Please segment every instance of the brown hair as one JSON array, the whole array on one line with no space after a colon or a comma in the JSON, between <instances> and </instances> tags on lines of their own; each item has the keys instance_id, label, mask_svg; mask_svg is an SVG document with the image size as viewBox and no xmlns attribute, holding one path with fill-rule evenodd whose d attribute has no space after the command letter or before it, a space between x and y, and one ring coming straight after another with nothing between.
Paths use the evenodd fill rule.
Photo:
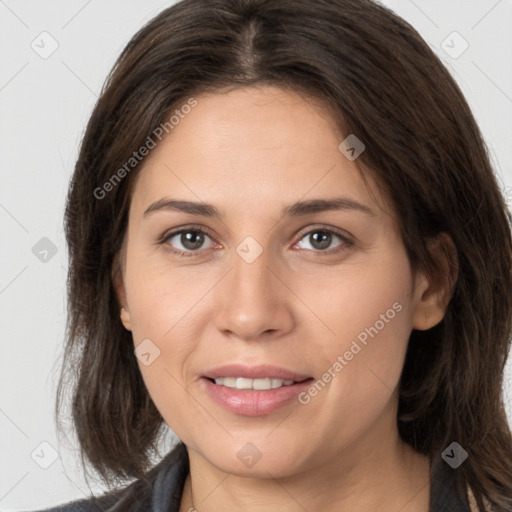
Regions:
<instances>
[{"instance_id":1,"label":"brown hair","mask_svg":"<svg viewBox=\"0 0 512 512\"><path fill-rule=\"evenodd\" d=\"M65 215L65 229L69 250L67 345L57 400L57 418L68 383L73 391L72 415L82 453L105 480L140 477L147 471L163 422L145 387L135 358L132 337L121 325L113 278L126 229L133 180L144 164L137 165L104 194L97 192L181 103L200 93L258 84L288 87L324 101L347 135L353 132L367 147L358 160L385 187L396 212L412 267L436 274L436 266L428 242L441 232L449 235L454 243L460 268L444 320L430 331L412 331L400 386L398 426L402 439L418 451L433 458L455 440L470 454L456 472L458 480L470 486L482 511L484 497L499 511L512 509L512 441L503 403L502 385L511 331L512 241L505 203L492 170L483 139L465 99L452 77L418 33L408 24L378 3L362 0L183 0L159 14L135 35L120 56L107 81L88 124L70 186Z\"/></svg>"}]
</instances>

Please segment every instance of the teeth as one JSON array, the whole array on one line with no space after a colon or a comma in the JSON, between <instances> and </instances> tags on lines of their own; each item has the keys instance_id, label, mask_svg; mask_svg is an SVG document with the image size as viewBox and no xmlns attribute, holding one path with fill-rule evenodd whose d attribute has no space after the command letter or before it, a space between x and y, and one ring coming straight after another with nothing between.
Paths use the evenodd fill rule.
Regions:
<instances>
[{"instance_id":1,"label":"teeth","mask_svg":"<svg viewBox=\"0 0 512 512\"><path fill-rule=\"evenodd\" d=\"M290 380L272 379L268 378L258 379L251 379L239 377L240 378L228 377L215 378L215 384L241 390L267 390L279 388L279 387L292 385L295 381Z\"/></svg>"}]
</instances>

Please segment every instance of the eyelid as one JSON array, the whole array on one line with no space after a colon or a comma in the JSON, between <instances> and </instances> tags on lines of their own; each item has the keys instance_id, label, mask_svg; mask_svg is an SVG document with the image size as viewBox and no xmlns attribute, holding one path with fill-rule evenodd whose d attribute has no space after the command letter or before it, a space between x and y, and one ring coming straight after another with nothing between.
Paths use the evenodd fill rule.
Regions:
<instances>
[{"instance_id":1,"label":"eyelid","mask_svg":"<svg viewBox=\"0 0 512 512\"><path fill-rule=\"evenodd\" d=\"M194 225L186 225L180 227L167 230L160 237L158 242L162 243L166 241L170 238L174 236L183 232L194 231L200 232L205 234L213 239L212 231L208 228L204 226Z\"/></svg>"}]
</instances>

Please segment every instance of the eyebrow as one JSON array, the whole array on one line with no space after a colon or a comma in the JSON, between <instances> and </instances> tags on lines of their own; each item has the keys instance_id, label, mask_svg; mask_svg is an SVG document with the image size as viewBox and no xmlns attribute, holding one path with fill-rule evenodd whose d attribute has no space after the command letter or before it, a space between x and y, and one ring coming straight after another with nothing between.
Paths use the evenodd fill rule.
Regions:
<instances>
[{"instance_id":1,"label":"eyebrow","mask_svg":"<svg viewBox=\"0 0 512 512\"><path fill-rule=\"evenodd\" d=\"M347 197L338 197L330 199L315 199L303 201L299 201L282 209L282 216L300 217L299 216L333 210L339 211L348 210L354 210L374 217L376 214L371 208L357 201ZM163 198L149 205L142 216L146 217L154 212L163 211L177 211L199 216L214 218L221 218L222 216L218 209L209 203L178 200Z\"/></svg>"}]
</instances>

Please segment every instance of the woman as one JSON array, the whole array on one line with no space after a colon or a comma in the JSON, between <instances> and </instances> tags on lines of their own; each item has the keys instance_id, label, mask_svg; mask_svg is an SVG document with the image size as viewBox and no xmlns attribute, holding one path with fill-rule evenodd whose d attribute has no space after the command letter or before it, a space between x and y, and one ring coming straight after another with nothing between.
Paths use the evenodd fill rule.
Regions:
<instances>
[{"instance_id":1,"label":"woman","mask_svg":"<svg viewBox=\"0 0 512 512\"><path fill-rule=\"evenodd\" d=\"M429 511L512 510L512 441L503 405L501 388L511 329L511 235L506 209L475 121L455 81L414 29L385 8L368 0L185 0L162 12L134 36L120 57L90 118L70 188L66 212L66 233L70 251L68 340L58 399L72 379L73 418L83 455L109 484L135 478L129 487L54 510L253 511ZM155 468L148 471L156 445L167 424L181 441Z\"/></svg>"}]
</instances>

